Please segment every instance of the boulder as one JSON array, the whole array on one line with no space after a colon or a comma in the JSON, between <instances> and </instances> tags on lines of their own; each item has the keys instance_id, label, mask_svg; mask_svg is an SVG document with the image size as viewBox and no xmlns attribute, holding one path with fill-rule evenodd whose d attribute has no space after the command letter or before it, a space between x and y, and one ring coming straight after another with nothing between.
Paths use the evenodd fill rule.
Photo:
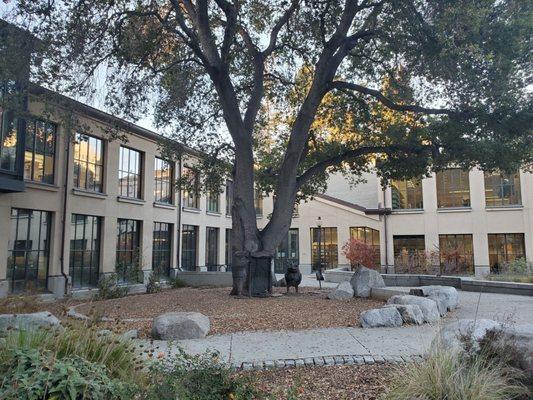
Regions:
<instances>
[{"instance_id":1,"label":"boulder","mask_svg":"<svg viewBox=\"0 0 533 400\"><path fill-rule=\"evenodd\" d=\"M0 314L0 330L13 329L21 329L25 330L37 328L47 328L62 329L59 319L47 311L40 312L25 314Z\"/></svg>"},{"instance_id":2,"label":"boulder","mask_svg":"<svg viewBox=\"0 0 533 400\"><path fill-rule=\"evenodd\" d=\"M525 325L511 326L502 328L504 333L503 340L510 340L513 345L521 356L520 363L521 368L525 371L527 376L533 377L533 324L523 324Z\"/></svg>"},{"instance_id":3,"label":"boulder","mask_svg":"<svg viewBox=\"0 0 533 400\"><path fill-rule=\"evenodd\" d=\"M385 283L380 273L374 270L364 267L359 267L351 278L350 282L353 289L355 297L370 297L371 289L375 287L386 287Z\"/></svg>"},{"instance_id":4,"label":"boulder","mask_svg":"<svg viewBox=\"0 0 533 400\"><path fill-rule=\"evenodd\" d=\"M336 289L328 293L327 297L330 299L337 300L343 300L350 299L354 297L354 291L350 283L350 282L345 281L340 283L339 284Z\"/></svg>"},{"instance_id":5,"label":"boulder","mask_svg":"<svg viewBox=\"0 0 533 400\"><path fill-rule=\"evenodd\" d=\"M120 337L122 340L126 340L137 339L139 334L138 330L136 329L132 329L123 333Z\"/></svg>"},{"instance_id":6,"label":"boulder","mask_svg":"<svg viewBox=\"0 0 533 400\"><path fill-rule=\"evenodd\" d=\"M169 312L154 318L152 329L152 336L154 339L167 340L178 340L204 338L208 333L210 329L210 322L208 317L200 313L194 312Z\"/></svg>"},{"instance_id":7,"label":"boulder","mask_svg":"<svg viewBox=\"0 0 533 400\"><path fill-rule=\"evenodd\" d=\"M501 328L501 323L487 319L480 319L476 320L468 319L461 319L443 326L432 341L431 349L435 349L439 347L445 350L459 351L463 349L463 344L465 339L471 342L475 347L477 341L484 337L488 330Z\"/></svg>"},{"instance_id":8,"label":"boulder","mask_svg":"<svg viewBox=\"0 0 533 400\"><path fill-rule=\"evenodd\" d=\"M386 304L416 305L419 307L423 315L424 322L432 323L437 322L440 318L440 316L437 305L435 301L431 299L423 297L408 295L395 295L390 297Z\"/></svg>"},{"instance_id":9,"label":"boulder","mask_svg":"<svg viewBox=\"0 0 533 400\"><path fill-rule=\"evenodd\" d=\"M415 289L411 289L410 294L415 295L430 297L431 298L437 293L436 297L444 298L445 300L447 311L450 311L456 308L458 304L458 292L454 287L448 286L432 285L427 286L422 286Z\"/></svg>"},{"instance_id":10,"label":"boulder","mask_svg":"<svg viewBox=\"0 0 533 400\"><path fill-rule=\"evenodd\" d=\"M433 300L437 305L438 310L441 317L443 316L447 313L448 309L448 300L446 295L442 292L438 291L434 291L426 298Z\"/></svg>"},{"instance_id":11,"label":"boulder","mask_svg":"<svg viewBox=\"0 0 533 400\"><path fill-rule=\"evenodd\" d=\"M392 307L383 307L385 308L366 310L360 314L360 318L361 324L363 328L386 327L397 327L402 326L402 318L399 312L396 308Z\"/></svg>"},{"instance_id":12,"label":"boulder","mask_svg":"<svg viewBox=\"0 0 533 400\"><path fill-rule=\"evenodd\" d=\"M397 309L401 316L404 323L409 324L416 324L418 325L424 323L424 317L422 311L418 305L410 305L394 304L390 304L383 307L392 307Z\"/></svg>"}]
</instances>

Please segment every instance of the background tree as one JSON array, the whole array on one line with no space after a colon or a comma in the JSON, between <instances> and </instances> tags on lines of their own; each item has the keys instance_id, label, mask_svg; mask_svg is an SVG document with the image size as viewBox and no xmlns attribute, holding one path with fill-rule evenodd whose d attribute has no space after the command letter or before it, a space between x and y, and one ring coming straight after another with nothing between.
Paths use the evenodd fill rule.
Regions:
<instances>
[{"instance_id":1,"label":"background tree","mask_svg":"<svg viewBox=\"0 0 533 400\"><path fill-rule=\"evenodd\" d=\"M246 292L246 268L252 256L270 256L289 229L295 199L324 188L327 174L341 170L356 176L364 169L373 168L385 179L416 176L451 163L467 168L476 165L489 170L499 168L510 170L532 162L531 105L532 3L519 0L155 0L17 0L12 20L29 28L46 43L45 57L34 78L60 90L84 96L94 92L93 76L105 79L107 107L129 119L153 110L156 123L187 144L197 143L208 154L201 168L224 172L224 161L230 161L235 186L232 230L234 294ZM260 231L257 226L253 200L255 184L276 195L275 207L267 225ZM268 143L273 151L261 150L271 110L285 117ZM395 124L383 125L378 108L407 115L410 123L397 119ZM316 129L315 121L325 115L337 131ZM208 184L219 184L210 172ZM385 84L390 89L387 94L380 90Z\"/></svg>"}]
</instances>

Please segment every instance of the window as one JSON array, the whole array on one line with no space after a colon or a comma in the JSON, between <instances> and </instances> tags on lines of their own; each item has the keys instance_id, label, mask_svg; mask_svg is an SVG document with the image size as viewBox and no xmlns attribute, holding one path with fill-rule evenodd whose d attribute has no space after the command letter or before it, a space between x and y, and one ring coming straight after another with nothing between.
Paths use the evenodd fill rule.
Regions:
<instances>
[{"instance_id":1,"label":"window","mask_svg":"<svg viewBox=\"0 0 533 400\"><path fill-rule=\"evenodd\" d=\"M470 207L469 175L469 172L457 168L449 169L443 171L439 171L436 176L438 207L440 208L453 207Z\"/></svg>"},{"instance_id":2,"label":"window","mask_svg":"<svg viewBox=\"0 0 533 400\"><path fill-rule=\"evenodd\" d=\"M25 148L24 177L27 180L44 183L53 184L54 180L55 145L56 141L56 128L55 124L40 120L27 121L27 131Z\"/></svg>"},{"instance_id":3,"label":"window","mask_svg":"<svg viewBox=\"0 0 533 400\"><path fill-rule=\"evenodd\" d=\"M171 260L171 240L172 224L156 222L154 222L152 268L154 272L159 276L170 276Z\"/></svg>"},{"instance_id":4,"label":"window","mask_svg":"<svg viewBox=\"0 0 533 400\"><path fill-rule=\"evenodd\" d=\"M486 206L489 207L493 207L515 205L521 205L520 176L518 172L513 174L505 174L495 173L491 174L487 173L484 174Z\"/></svg>"},{"instance_id":5,"label":"window","mask_svg":"<svg viewBox=\"0 0 533 400\"><path fill-rule=\"evenodd\" d=\"M255 208L256 216L262 216L263 214L263 194L258 190L256 190L254 196L254 204Z\"/></svg>"},{"instance_id":6,"label":"window","mask_svg":"<svg viewBox=\"0 0 533 400\"><path fill-rule=\"evenodd\" d=\"M488 234L489 257L489 261L492 273L493 272L499 273L504 263L509 263L517 259L525 258L525 242L523 233L502 233L498 234Z\"/></svg>"},{"instance_id":7,"label":"window","mask_svg":"<svg viewBox=\"0 0 533 400\"><path fill-rule=\"evenodd\" d=\"M74 288L93 287L97 285L99 277L100 237L101 218L99 217L75 214L71 215L71 230L69 268L69 273L72 284Z\"/></svg>"},{"instance_id":8,"label":"window","mask_svg":"<svg viewBox=\"0 0 533 400\"><path fill-rule=\"evenodd\" d=\"M154 192L154 196L155 202L159 203L168 204L172 204L172 187L173 173L171 164L167 161L156 157L155 160L155 173Z\"/></svg>"},{"instance_id":9,"label":"window","mask_svg":"<svg viewBox=\"0 0 533 400\"><path fill-rule=\"evenodd\" d=\"M225 259L226 271L231 270L232 258L231 234L231 229L226 229L225 232Z\"/></svg>"},{"instance_id":10,"label":"window","mask_svg":"<svg viewBox=\"0 0 533 400\"><path fill-rule=\"evenodd\" d=\"M460 272L473 273L474 262L473 255L473 238L471 234L446 234L442 235L439 235L439 245L440 261L442 268L441 273L458 273Z\"/></svg>"},{"instance_id":11,"label":"window","mask_svg":"<svg viewBox=\"0 0 533 400\"><path fill-rule=\"evenodd\" d=\"M408 180L393 180L391 184L392 206L393 209L423 209L423 204L422 179L410 179Z\"/></svg>"},{"instance_id":12,"label":"window","mask_svg":"<svg viewBox=\"0 0 533 400\"><path fill-rule=\"evenodd\" d=\"M373 248L375 255L376 265L381 265L380 256L380 236L379 231L368 227L350 227L350 238L359 240L369 245Z\"/></svg>"},{"instance_id":13,"label":"window","mask_svg":"<svg viewBox=\"0 0 533 400\"><path fill-rule=\"evenodd\" d=\"M394 262L395 272L400 273L428 273L427 269L432 266L433 259L428 261L425 250L425 239L423 235L405 235L401 236L393 236ZM438 265L438 259L436 262Z\"/></svg>"},{"instance_id":14,"label":"window","mask_svg":"<svg viewBox=\"0 0 533 400\"><path fill-rule=\"evenodd\" d=\"M46 288L49 258L49 230L51 219L51 213L42 211L19 209L11 209L11 230L8 245L7 278L11 292L19 292Z\"/></svg>"},{"instance_id":15,"label":"window","mask_svg":"<svg viewBox=\"0 0 533 400\"><path fill-rule=\"evenodd\" d=\"M394 254L395 258L401 256L401 255L412 254L417 252L421 252L425 251L425 240L424 235L403 235L401 236L394 236L393 239Z\"/></svg>"},{"instance_id":16,"label":"window","mask_svg":"<svg viewBox=\"0 0 533 400\"><path fill-rule=\"evenodd\" d=\"M136 198L141 199L142 167L142 156L140 152L126 147L120 146L119 167L119 196L123 197Z\"/></svg>"},{"instance_id":17,"label":"window","mask_svg":"<svg viewBox=\"0 0 533 400\"><path fill-rule=\"evenodd\" d=\"M141 282L141 262L140 243L141 225L140 221L127 219L118 219L118 235L116 261L116 269L118 281L124 283L137 283Z\"/></svg>"},{"instance_id":18,"label":"window","mask_svg":"<svg viewBox=\"0 0 533 400\"><path fill-rule=\"evenodd\" d=\"M74 187L85 190L97 192L102 192L103 188L102 184L103 180L103 142L101 139L84 134L77 133L74 146Z\"/></svg>"},{"instance_id":19,"label":"window","mask_svg":"<svg viewBox=\"0 0 533 400\"><path fill-rule=\"evenodd\" d=\"M322 263L324 268L335 268L338 264L338 251L337 228L333 227L327 227L323 228L311 228L311 239L312 267L315 271L318 267L319 263Z\"/></svg>"},{"instance_id":20,"label":"window","mask_svg":"<svg viewBox=\"0 0 533 400\"><path fill-rule=\"evenodd\" d=\"M290 228L286 237L282 241L276 250L274 258L274 267L275 273L285 273L289 264L295 263L298 264L299 262L299 231L295 228Z\"/></svg>"},{"instance_id":21,"label":"window","mask_svg":"<svg viewBox=\"0 0 533 400\"><path fill-rule=\"evenodd\" d=\"M0 170L15 172L17 169L17 151L18 131L17 127L18 121L14 117L12 112L0 110Z\"/></svg>"},{"instance_id":22,"label":"window","mask_svg":"<svg viewBox=\"0 0 533 400\"><path fill-rule=\"evenodd\" d=\"M220 211L220 202L219 200L220 196L218 192L211 192L211 191L207 193L207 210L208 212L219 213Z\"/></svg>"},{"instance_id":23,"label":"window","mask_svg":"<svg viewBox=\"0 0 533 400\"><path fill-rule=\"evenodd\" d=\"M216 271L218 263L218 256L219 234L219 229L212 227L206 227L206 266L208 271Z\"/></svg>"},{"instance_id":24,"label":"window","mask_svg":"<svg viewBox=\"0 0 533 400\"><path fill-rule=\"evenodd\" d=\"M196 270L197 262L198 226L188 225L183 225L182 232L182 254L181 259L182 269L188 271L192 271Z\"/></svg>"},{"instance_id":25,"label":"window","mask_svg":"<svg viewBox=\"0 0 533 400\"><path fill-rule=\"evenodd\" d=\"M226 183L225 197L226 201L226 215L231 215L232 211L233 201L233 181L227 180Z\"/></svg>"},{"instance_id":26,"label":"window","mask_svg":"<svg viewBox=\"0 0 533 400\"><path fill-rule=\"evenodd\" d=\"M187 180L189 188L183 191L183 206L187 208L199 209L199 176L198 172L188 167L183 167L183 177Z\"/></svg>"}]
</instances>

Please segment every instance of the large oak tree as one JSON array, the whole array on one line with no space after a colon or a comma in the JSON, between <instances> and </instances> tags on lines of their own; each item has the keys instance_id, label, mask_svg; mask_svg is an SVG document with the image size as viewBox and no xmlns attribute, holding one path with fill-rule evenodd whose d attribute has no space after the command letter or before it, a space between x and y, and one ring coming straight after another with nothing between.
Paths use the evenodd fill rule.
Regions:
<instances>
[{"instance_id":1,"label":"large oak tree","mask_svg":"<svg viewBox=\"0 0 533 400\"><path fill-rule=\"evenodd\" d=\"M363 170L374 169L385 179L417 176L453 164L467 168L475 165L487 170L502 169L509 170L532 164L531 44L533 15L531 2L516 0L40 0L20 0L16 2L12 20L31 30L43 40L45 54L33 78L63 92L88 95L95 89L94 78L105 81L105 96L109 109L131 119L153 110L157 124L185 143L198 145L207 154L202 165L207 186L218 186L228 160L234 182L233 225L232 229L234 294L246 292L246 273L251 257L271 256L290 226L295 200L325 188L328 174L338 171L357 178ZM265 228L259 231L254 206L254 185L276 195L273 212Z\"/></svg>"}]
</instances>

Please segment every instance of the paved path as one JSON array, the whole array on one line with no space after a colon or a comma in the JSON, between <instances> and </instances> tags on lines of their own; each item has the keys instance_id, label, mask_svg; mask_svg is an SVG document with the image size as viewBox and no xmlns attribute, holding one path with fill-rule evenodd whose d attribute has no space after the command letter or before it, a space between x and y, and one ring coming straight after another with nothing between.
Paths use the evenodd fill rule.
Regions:
<instances>
[{"instance_id":1,"label":"paved path","mask_svg":"<svg viewBox=\"0 0 533 400\"><path fill-rule=\"evenodd\" d=\"M533 297L498 294L465 292L459 291L459 307L450 313L437 324L426 324L419 326L406 326L399 328L375 328L371 329L353 328L327 328L293 331L270 331L248 332L209 336L204 339L178 341L179 346L191 354L198 354L209 350L219 352L222 360L230 365L237 367L252 367L259 368L277 363L287 363L291 365L318 364L337 364L366 362L397 361L416 359L426 353L430 346L432 340L441 325L463 318L487 318L519 324L533 323ZM140 341L145 349L153 346L155 352L175 352L175 346L165 341ZM397 288L407 291L409 288Z\"/></svg>"}]
</instances>

